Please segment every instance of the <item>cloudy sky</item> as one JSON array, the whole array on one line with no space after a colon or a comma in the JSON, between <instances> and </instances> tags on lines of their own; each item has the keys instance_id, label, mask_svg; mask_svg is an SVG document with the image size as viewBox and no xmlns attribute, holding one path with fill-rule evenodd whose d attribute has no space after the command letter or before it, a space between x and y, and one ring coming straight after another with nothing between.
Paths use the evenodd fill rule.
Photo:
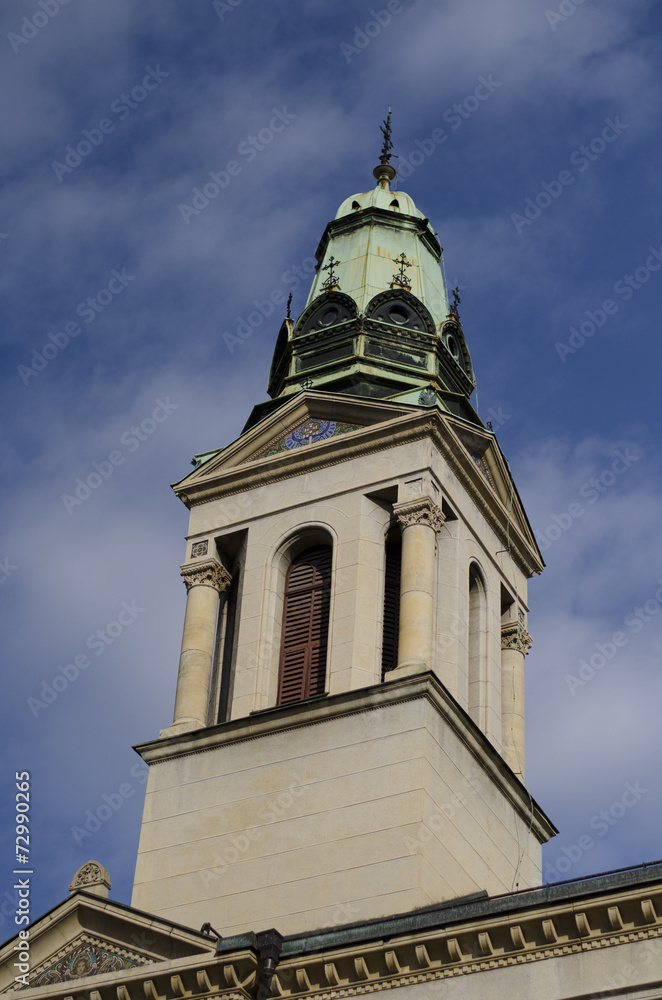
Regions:
<instances>
[{"instance_id":1,"label":"cloudy sky","mask_svg":"<svg viewBox=\"0 0 662 1000\"><path fill-rule=\"evenodd\" d=\"M660 16L652 0L390 0L295 0L281 5L262 0L4 0L0 14L3 185L0 194L0 314L4 355L0 578L5 696L2 700L2 903L12 884L14 772L28 770L32 777L33 917L61 900L78 865L96 857L111 871L114 898L128 902L146 778L131 745L154 737L171 719L185 596L179 573L188 513L168 487L188 471L192 454L227 444L238 435L252 405L266 397L267 368L282 316L273 314L237 345L236 327L276 290L294 291L294 310L302 310L308 288L294 281L342 199L370 187L380 144L379 123L391 103L402 186L431 220L444 246L448 282L461 285L463 323L478 379L477 410L495 426L549 566L530 586L532 651L527 660L527 778L532 793L561 830L545 852L548 881L657 859L662 818L659 707L662 697L662 559L659 371L662 235L660 212ZM109 801L120 804L91 836L81 836L87 817ZM225 187L208 205L191 199L213 171ZM96 471L100 484L80 501L75 486ZM0 937L13 933L6 906L0 909Z\"/></svg>"}]
</instances>

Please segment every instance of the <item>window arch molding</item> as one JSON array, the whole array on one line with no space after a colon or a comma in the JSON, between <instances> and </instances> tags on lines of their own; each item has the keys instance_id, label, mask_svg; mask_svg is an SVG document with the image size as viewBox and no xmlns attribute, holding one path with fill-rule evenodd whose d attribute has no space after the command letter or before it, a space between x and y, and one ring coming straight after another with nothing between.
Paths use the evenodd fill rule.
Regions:
<instances>
[{"instance_id":1,"label":"window arch molding","mask_svg":"<svg viewBox=\"0 0 662 1000\"><path fill-rule=\"evenodd\" d=\"M265 581L260 650L260 657L264 667L259 704L263 709L277 705L279 684L279 670L285 602L285 592L287 573L293 562L306 550L320 546L328 546L332 552L331 573L332 582L335 577L335 570L337 555L337 534L330 524L319 521L301 525L290 530L276 542L268 559ZM333 625L334 587L331 587L329 614L329 634ZM327 655L327 687L331 655Z\"/></svg>"}]
</instances>

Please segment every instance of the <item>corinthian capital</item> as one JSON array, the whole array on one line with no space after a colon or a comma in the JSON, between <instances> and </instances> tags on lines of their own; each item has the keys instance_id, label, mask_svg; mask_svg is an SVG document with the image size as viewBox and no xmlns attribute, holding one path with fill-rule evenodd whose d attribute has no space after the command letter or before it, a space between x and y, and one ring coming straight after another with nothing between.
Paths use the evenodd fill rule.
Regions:
<instances>
[{"instance_id":1,"label":"corinthian capital","mask_svg":"<svg viewBox=\"0 0 662 1000\"><path fill-rule=\"evenodd\" d=\"M526 655L532 646L532 638L524 626L516 622L501 625L501 649L515 649Z\"/></svg>"},{"instance_id":2,"label":"corinthian capital","mask_svg":"<svg viewBox=\"0 0 662 1000\"><path fill-rule=\"evenodd\" d=\"M393 509L397 520L402 529L414 524L422 524L430 527L436 532L440 531L446 521L441 509L434 501L427 497L421 497L396 504Z\"/></svg>"},{"instance_id":3,"label":"corinthian capital","mask_svg":"<svg viewBox=\"0 0 662 1000\"><path fill-rule=\"evenodd\" d=\"M185 564L180 571L188 592L193 586L206 586L214 588L220 593L229 587L231 580L231 575L217 560L206 560L192 564Z\"/></svg>"}]
</instances>

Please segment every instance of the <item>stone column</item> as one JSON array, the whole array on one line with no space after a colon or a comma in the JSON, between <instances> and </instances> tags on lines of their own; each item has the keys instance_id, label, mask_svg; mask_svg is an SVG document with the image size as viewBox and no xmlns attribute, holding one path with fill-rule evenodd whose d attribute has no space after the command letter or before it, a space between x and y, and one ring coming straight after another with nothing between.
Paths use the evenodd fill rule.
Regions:
<instances>
[{"instance_id":1,"label":"stone column","mask_svg":"<svg viewBox=\"0 0 662 1000\"><path fill-rule=\"evenodd\" d=\"M532 644L532 639L521 620L506 623L501 625L501 650L502 756L517 776L524 781L524 658Z\"/></svg>"},{"instance_id":2,"label":"stone column","mask_svg":"<svg viewBox=\"0 0 662 1000\"><path fill-rule=\"evenodd\" d=\"M435 585L436 535L443 525L445 518L439 506L430 497L422 497L394 505L394 513L402 530L401 587L398 656L398 667L390 673L392 678L424 672L433 669L434 594Z\"/></svg>"},{"instance_id":3,"label":"stone column","mask_svg":"<svg viewBox=\"0 0 662 1000\"><path fill-rule=\"evenodd\" d=\"M163 735L194 730L206 726L209 693L220 593L227 589L231 581L230 575L220 563L211 558L197 563L186 564L180 569L187 589L187 601L178 675L173 725Z\"/></svg>"}]
</instances>

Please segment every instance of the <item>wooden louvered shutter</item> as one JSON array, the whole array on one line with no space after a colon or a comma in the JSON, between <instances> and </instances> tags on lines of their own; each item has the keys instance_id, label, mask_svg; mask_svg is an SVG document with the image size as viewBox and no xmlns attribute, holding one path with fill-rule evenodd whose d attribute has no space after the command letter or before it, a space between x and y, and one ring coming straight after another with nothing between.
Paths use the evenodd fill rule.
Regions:
<instances>
[{"instance_id":1,"label":"wooden louvered shutter","mask_svg":"<svg viewBox=\"0 0 662 1000\"><path fill-rule=\"evenodd\" d=\"M278 705L303 699L324 693L328 639L332 550L321 546L303 552L290 566L286 581L283 627L279 673Z\"/></svg>"},{"instance_id":2,"label":"wooden louvered shutter","mask_svg":"<svg viewBox=\"0 0 662 1000\"><path fill-rule=\"evenodd\" d=\"M401 568L401 542L399 537L388 539L386 545L385 576L384 613L382 658L382 681L387 671L397 668L400 607Z\"/></svg>"}]
</instances>

